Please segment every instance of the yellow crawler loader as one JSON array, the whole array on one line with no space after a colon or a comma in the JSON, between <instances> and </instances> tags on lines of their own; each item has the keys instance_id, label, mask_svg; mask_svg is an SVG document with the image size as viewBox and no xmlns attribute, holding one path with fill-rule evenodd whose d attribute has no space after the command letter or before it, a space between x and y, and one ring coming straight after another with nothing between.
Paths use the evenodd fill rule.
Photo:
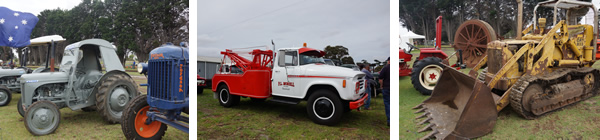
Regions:
<instances>
[{"instance_id":1,"label":"yellow crawler loader","mask_svg":"<svg viewBox=\"0 0 600 140\"><path fill-rule=\"evenodd\" d=\"M421 115L416 118L420 120L418 124L425 126L418 132L431 131L421 139L435 138L440 139L468 139L482 136L491 132L496 122L498 112L509 105L519 114L527 119L534 119L556 110L589 98L598 94L600 71L591 67L596 61L594 57L598 27L597 12L592 3L588 2L569 0L551 0L538 3L534 10L534 19L536 19L536 10L540 7L554 8L553 26L546 27L546 18L539 18L530 26L522 31L522 0L517 0L519 4L517 39L511 40L495 41L488 43L488 54L467 75L447 66L443 70L442 75L432 93L431 97L415 107ZM591 9L594 14L593 25L582 25L576 20L586 14ZM483 67L482 73L476 72ZM567 17L556 17L563 14Z\"/></svg>"}]
</instances>

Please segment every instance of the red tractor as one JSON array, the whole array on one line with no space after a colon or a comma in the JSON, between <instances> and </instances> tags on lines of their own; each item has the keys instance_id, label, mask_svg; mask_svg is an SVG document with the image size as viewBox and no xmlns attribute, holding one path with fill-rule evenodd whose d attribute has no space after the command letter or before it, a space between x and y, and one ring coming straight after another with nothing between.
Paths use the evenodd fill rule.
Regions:
<instances>
[{"instance_id":1,"label":"red tractor","mask_svg":"<svg viewBox=\"0 0 600 140\"><path fill-rule=\"evenodd\" d=\"M434 48L417 48L411 44L407 43L410 48L408 51L401 50L399 55L400 57L400 68L399 72L400 76L411 76L411 82L416 90L425 95L430 95L438 80L442 72L443 64L441 63L448 64L448 60L449 56L441 50L441 46L442 16L439 16L436 20L436 43ZM407 62L411 60L412 56L413 55L409 53L414 49L419 49L420 51L419 55L413 64L413 68L409 68ZM454 67L459 67L456 69L465 68L465 66L462 62L462 51L458 49L459 55L456 57L459 57L456 64L452 65ZM450 57L454 56L453 53Z\"/></svg>"},{"instance_id":2,"label":"red tractor","mask_svg":"<svg viewBox=\"0 0 600 140\"><path fill-rule=\"evenodd\" d=\"M408 76L411 74L412 70L407 63L411 61L413 55L410 53L412 50L413 49L419 49L411 45L408 45L411 47L407 50L401 49L399 53L399 76Z\"/></svg>"}]
</instances>

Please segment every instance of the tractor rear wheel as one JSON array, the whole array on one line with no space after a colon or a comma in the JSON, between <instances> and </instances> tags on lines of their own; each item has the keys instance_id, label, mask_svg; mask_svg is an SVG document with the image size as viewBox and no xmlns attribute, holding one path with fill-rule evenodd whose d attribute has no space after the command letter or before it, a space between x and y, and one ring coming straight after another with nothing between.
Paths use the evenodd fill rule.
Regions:
<instances>
[{"instance_id":1,"label":"tractor rear wheel","mask_svg":"<svg viewBox=\"0 0 600 140\"><path fill-rule=\"evenodd\" d=\"M307 107L307 112L310 119L314 122L318 124L329 125L334 125L338 123L341 119L345 109L345 107L342 103L341 99L329 90L318 90L311 94L308 100Z\"/></svg>"},{"instance_id":2,"label":"tractor rear wheel","mask_svg":"<svg viewBox=\"0 0 600 140\"><path fill-rule=\"evenodd\" d=\"M1 85L3 86L0 86L0 106L5 106L9 104L11 100L12 96L11 94L12 94L10 90L5 86Z\"/></svg>"},{"instance_id":3,"label":"tractor rear wheel","mask_svg":"<svg viewBox=\"0 0 600 140\"><path fill-rule=\"evenodd\" d=\"M22 99L19 99L17 105L17 109L19 114L20 114L23 118L25 114L25 110L22 104Z\"/></svg>"},{"instance_id":4,"label":"tractor rear wheel","mask_svg":"<svg viewBox=\"0 0 600 140\"><path fill-rule=\"evenodd\" d=\"M38 101L34 103L28 108L25 114L26 118L25 116L24 122L27 129L30 133L37 136L46 135L54 132L58 128L60 121L60 112L58 107L53 103L44 99L43 101Z\"/></svg>"},{"instance_id":5,"label":"tractor rear wheel","mask_svg":"<svg viewBox=\"0 0 600 140\"><path fill-rule=\"evenodd\" d=\"M154 121L149 124L145 124L147 118L148 120L147 112L150 107L147 102L147 95L139 95L130 102L125 108L123 116L121 123L121 127L124 134L128 140L135 139L160 139L164 135L168 125L162 123L158 121Z\"/></svg>"},{"instance_id":6,"label":"tractor rear wheel","mask_svg":"<svg viewBox=\"0 0 600 140\"><path fill-rule=\"evenodd\" d=\"M412 82L414 88L422 94L425 95L431 95L432 92L440 77L442 73L442 70L444 66L441 64L442 61L443 60L437 57L428 57L419 61L414 64L411 76L411 84Z\"/></svg>"},{"instance_id":7,"label":"tractor rear wheel","mask_svg":"<svg viewBox=\"0 0 600 140\"><path fill-rule=\"evenodd\" d=\"M218 92L219 102L222 106L226 107L230 107L239 103L240 100L240 96L236 95L229 94L231 93L226 85L221 85L217 92Z\"/></svg>"},{"instance_id":8,"label":"tractor rear wheel","mask_svg":"<svg viewBox=\"0 0 600 140\"><path fill-rule=\"evenodd\" d=\"M101 83L96 94L96 104L97 110L101 115L104 119L110 123L117 123L121 122L122 112L127 104L127 103L139 94L135 82L130 76L123 74L114 74L100 82Z\"/></svg>"}]
</instances>

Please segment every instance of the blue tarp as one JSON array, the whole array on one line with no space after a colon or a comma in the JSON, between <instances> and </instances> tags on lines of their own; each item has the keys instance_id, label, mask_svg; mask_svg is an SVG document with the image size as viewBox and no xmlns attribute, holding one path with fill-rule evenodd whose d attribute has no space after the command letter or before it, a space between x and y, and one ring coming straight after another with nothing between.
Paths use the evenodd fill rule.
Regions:
<instances>
[{"instance_id":1,"label":"blue tarp","mask_svg":"<svg viewBox=\"0 0 600 140\"><path fill-rule=\"evenodd\" d=\"M37 23L39 19L34 15L30 13L20 12L11 10L5 7L0 7L0 46L6 46L19 48L20 47L24 47L30 44L30 36L33 29Z\"/></svg>"}]
</instances>

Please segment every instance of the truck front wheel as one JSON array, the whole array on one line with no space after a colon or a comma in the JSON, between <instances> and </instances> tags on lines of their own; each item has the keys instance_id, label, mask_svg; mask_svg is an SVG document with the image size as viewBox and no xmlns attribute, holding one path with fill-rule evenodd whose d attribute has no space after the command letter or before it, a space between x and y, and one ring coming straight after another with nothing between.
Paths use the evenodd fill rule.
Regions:
<instances>
[{"instance_id":1,"label":"truck front wheel","mask_svg":"<svg viewBox=\"0 0 600 140\"><path fill-rule=\"evenodd\" d=\"M236 95L231 95L227 86L225 85L221 85L218 91L219 99L220 104L225 107L230 107L239 103L240 99L240 97Z\"/></svg>"},{"instance_id":2,"label":"truck front wheel","mask_svg":"<svg viewBox=\"0 0 600 140\"><path fill-rule=\"evenodd\" d=\"M309 97L307 107L307 112L310 119L314 122L318 124L329 125L334 125L338 123L343 115L344 107L340 98L338 97L332 92L328 90L317 90Z\"/></svg>"}]
</instances>

